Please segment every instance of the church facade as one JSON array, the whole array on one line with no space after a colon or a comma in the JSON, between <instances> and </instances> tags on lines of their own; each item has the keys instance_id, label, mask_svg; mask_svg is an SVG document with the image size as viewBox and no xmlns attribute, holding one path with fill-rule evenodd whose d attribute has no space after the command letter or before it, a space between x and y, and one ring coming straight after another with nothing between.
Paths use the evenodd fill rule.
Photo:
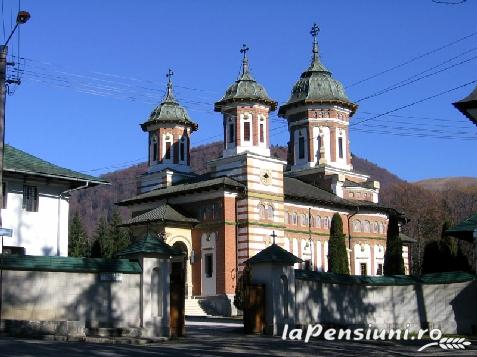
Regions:
<instances>
[{"instance_id":1,"label":"church facade","mask_svg":"<svg viewBox=\"0 0 477 357\"><path fill-rule=\"evenodd\" d=\"M175 98L170 71L166 97L141 126L148 136L149 148L148 171L138 179L138 192L136 196L117 203L130 209L132 218L123 224L132 228L135 237L153 231L186 254L185 265L188 297L205 297L222 296L232 300L237 280L246 260L265 248L274 241L303 260L303 268L323 271L327 270L329 229L333 214L338 212L342 218L348 251L351 274L382 275L383 268L388 216L398 212L379 204L379 182L371 180L368 175L354 171L350 154L349 123L358 107L347 98L342 85L320 61L317 40L318 27L312 28L313 42L311 63L294 85L289 100L278 108L278 115L288 123L289 137L287 162L282 161L270 155L270 113L276 110L278 105L250 73L246 47L241 50L243 56L241 74L214 106L215 111L221 114L224 147L222 157L208 162L207 174L198 175L191 171L190 152L191 135L199 128ZM409 271L408 247L404 245L403 252L406 270Z\"/></svg>"}]
</instances>

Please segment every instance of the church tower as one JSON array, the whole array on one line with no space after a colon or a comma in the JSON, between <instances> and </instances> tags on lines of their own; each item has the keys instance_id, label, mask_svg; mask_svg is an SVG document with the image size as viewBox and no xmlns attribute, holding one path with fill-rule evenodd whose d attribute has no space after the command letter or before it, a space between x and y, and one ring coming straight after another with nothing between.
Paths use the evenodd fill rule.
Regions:
<instances>
[{"instance_id":1,"label":"church tower","mask_svg":"<svg viewBox=\"0 0 477 357\"><path fill-rule=\"evenodd\" d=\"M357 105L351 102L346 95L342 84L333 78L330 71L321 63L318 50L317 36L319 29L315 23L311 31L313 38L312 60L310 65L293 87L291 95L287 103L281 106L278 113L279 117L287 118L290 135L289 144L289 155L288 164L291 171L298 171L319 166L327 166L346 171L352 170L349 142L349 123L350 119L357 109Z\"/></svg>"},{"instance_id":2,"label":"church tower","mask_svg":"<svg viewBox=\"0 0 477 357\"><path fill-rule=\"evenodd\" d=\"M224 141L224 146L223 157L227 157L247 152L269 157L270 155L269 122L269 112L275 110L277 102L270 99L266 91L252 76L249 70L249 66L247 54L248 48L244 45L240 52L243 54L241 74L239 78L227 89L225 94L219 101L215 103L215 111L223 113Z\"/></svg>"},{"instance_id":3,"label":"church tower","mask_svg":"<svg viewBox=\"0 0 477 357\"><path fill-rule=\"evenodd\" d=\"M169 186L193 175L191 171L190 162L190 135L198 129L198 125L192 121L185 108L178 103L174 96L172 78L173 72L169 69L167 76L168 80L166 93L164 99L151 113L148 120L140 125L142 130L148 133L148 169L146 173L141 176L138 189L139 193L147 192L153 189Z\"/></svg>"}]
</instances>

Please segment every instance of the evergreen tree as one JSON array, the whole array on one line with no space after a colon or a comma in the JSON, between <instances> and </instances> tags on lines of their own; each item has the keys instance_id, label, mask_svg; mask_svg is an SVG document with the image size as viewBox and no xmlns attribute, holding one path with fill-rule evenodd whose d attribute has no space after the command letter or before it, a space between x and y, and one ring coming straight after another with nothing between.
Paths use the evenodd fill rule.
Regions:
<instances>
[{"instance_id":1,"label":"evergreen tree","mask_svg":"<svg viewBox=\"0 0 477 357\"><path fill-rule=\"evenodd\" d=\"M117 253L127 247L130 243L129 235L128 230L119 226L122 222L122 220L118 210L114 209L112 214L111 221L109 225L109 241L111 245L110 250L110 257L114 257Z\"/></svg>"},{"instance_id":2,"label":"evergreen tree","mask_svg":"<svg viewBox=\"0 0 477 357\"><path fill-rule=\"evenodd\" d=\"M389 218L388 228L387 232L386 249L384 258L384 262L383 271L384 275L401 275L405 274L404 267L404 261L402 255L402 242L399 236L399 227L397 215L391 214Z\"/></svg>"},{"instance_id":3,"label":"evergreen tree","mask_svg":"<svg viewBox=\"0 0 477 357\"><path fill-rule=\"evenodd\" d=\"M95 231L94 242L91 249L93 257L98 258L109 258L111 253L111 245L108 226L106 219L102 216L98 221L98 223Z\"/></svg>"},{"instance_id":4,"label":"evergreen tree","mask_svg":"<svg viewBox=\"0 0 477 357\"><path fill-rule=\"evenodd\" d=\"M335 273L342 274L349 274L348 255L346 247L345 236L343 232L343 225L342 220L339 214L335 213L332 218L331 222L330 233L330 237L328 247L328 271Z\"/></svg>"},{"instance_id":5,"label":"evergreen tree","mask_svg":"<svg viewBox=\"0 0 477 357\"><path fill-rule=\"evenodd\" d=\"M88 257L90 254L87 235L83 227L80 217L78 213L76 213L73 218L70 225L69 232L68 251L68 255L74 257Z\"/></svg>"}]
</instances>

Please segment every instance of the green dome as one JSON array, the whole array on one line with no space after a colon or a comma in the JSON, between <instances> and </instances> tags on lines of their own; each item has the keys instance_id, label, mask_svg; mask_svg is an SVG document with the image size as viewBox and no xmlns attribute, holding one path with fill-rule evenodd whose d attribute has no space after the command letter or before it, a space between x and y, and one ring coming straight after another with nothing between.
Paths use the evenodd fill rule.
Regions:
<instances>
[{"instance_id":1,"label":"green dome","mask_svg":"<svg viewBox=\"0 0 477 357\"><path fill-rule=\"evenodd\" d=\"M169 80L167 87L166 95L164 99L151 113L148 120L144 123L140 125L145 132L150 125L158 123L171 124L179 124L190 127L194 130L197 130L198 126L197 124L193 122L185 108L180 105L175 98L173 92L172 82Z\"/></svg>"},{"instance_id":2,"label":"green dome","mask_svg":"<svg viewBox=\"0 0 477 357\"><path fill-rule=\"evenodd\" d=\"M277 103L269 97L264 87L254 79L249 71L248 64L248 59L244 56L242 67L242 73L238 80L235 81L226 91L224 96L219 101L215 103L215 111L221 111L223 106L230 103L246 101L248 102L252 101L270 106L272 111L275 110Z\"/></svg>"},{"instance_id":3,"label":"green dome","mask_svg":"<svg viewBox=\"0 0 477 357\"><path fill-rule=\"evenodd\" d=\"M289 108L301 105L320 103L327 104L338 104L350 109L353 113L358 106L350 101L346 94L342 83L334 79L329 71L319 60L317 43L315 41L313 49L313 55L312 62L307 70L303 72L299 79L295 84L288 102L280 107L278 115L283 116Z\"/></svg>"}]
</instances>

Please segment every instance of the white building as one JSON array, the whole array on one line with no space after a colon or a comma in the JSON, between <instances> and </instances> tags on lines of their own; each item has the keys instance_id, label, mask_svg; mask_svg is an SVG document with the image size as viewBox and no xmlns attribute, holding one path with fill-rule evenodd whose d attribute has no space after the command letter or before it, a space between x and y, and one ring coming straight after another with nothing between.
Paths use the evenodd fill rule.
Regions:
<instances>
[{"instance_id":1,"label":"white building","mask_svg":"<svg viewBox=\"0 0 477 357\"><path fill-rule=\"evenodd\" d=\"M2 251L14 254L68 256L68 235L69 195L71 191L107 183L106 181L52 164L13 147L5 144L4 159L3 188L4 194L1 211L2 227L12 229L13 233L12 237L4 237Z\"/></svg>"}]
</instances>

